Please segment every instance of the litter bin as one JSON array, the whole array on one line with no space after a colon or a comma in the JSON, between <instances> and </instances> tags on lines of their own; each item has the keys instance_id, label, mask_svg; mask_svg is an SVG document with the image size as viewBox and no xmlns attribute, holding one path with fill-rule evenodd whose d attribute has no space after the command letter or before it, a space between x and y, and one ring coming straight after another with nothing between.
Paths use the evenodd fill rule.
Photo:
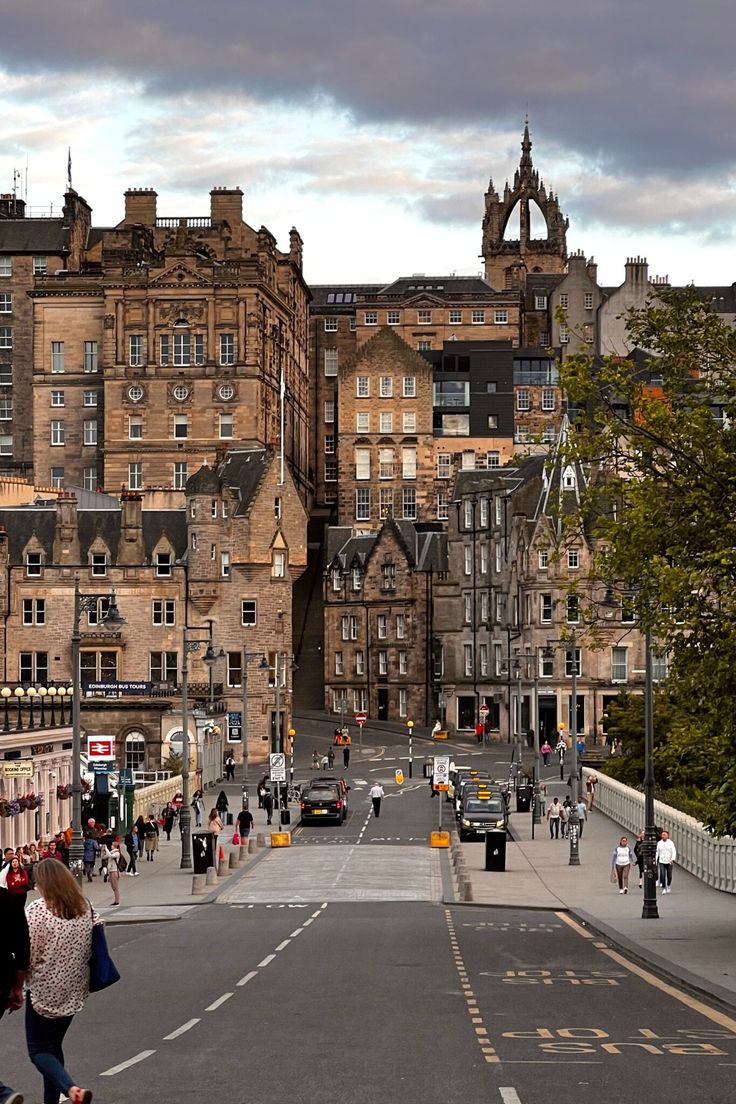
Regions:
<instances>
[{"instance_id":1,"label":"litter bin","mask_svg":"<svg viewBox=\"0 0 736 1104\"><path fill-rule=\"evenodd\" d=\"M227 826L232 826L234 823L234 814L228 812L226 816L226 822Z\"/></svg>"},{"instance_id":2,"label":"litter bin","mask_svg":"<svg viewBox=\"0 0 736 1104\"><path fill-rule=\"evenodd\" d=\"M495 830L486 833L485 842L485 871L503 872L506 868L506 845L507 837L505 831Z\"/></svg>"},{"instance_id":3,"label":"litter bin","mask_svg":"<svg viewBox=\"0 0 736 1104\"><path fill-rule=\"evenodd\" d=\"M423 776L427 778L431 777L433 773L433 769L434 763L433 757L425 757L423 764Z\"/></svg>"},{"instance_id":4,"label":"litter bin","mask_svg":"<svg viewBox=\"0 0 736 1104\"><path fill-rule=\"evenodd\" d=\"M522 813L530 811L533 791L531 786L524 785L518 787L516 793L516 811Z\"/></svg>"},{"instance_id":5,"label":"litter bin","mask_svg":"<svg viewBox=\"0 0 736 1104\"><path fill-rule=\"evenodd\" d=\"M215 837L211 831L192 832L192 848L193 868L194 874L206 874L208 867L216 867L215 846Z\"/></svg>"},{"instance_id":6,"label":"litter bin","mask_svg":"<svg viewBox=\"0 0 736 1104\"><path fill-rule=\"evenodd\" d=\"M283 825L291 823L291 811L287 808L282 808L280 814L280 823Z\"/></svg>"}]
</instances>

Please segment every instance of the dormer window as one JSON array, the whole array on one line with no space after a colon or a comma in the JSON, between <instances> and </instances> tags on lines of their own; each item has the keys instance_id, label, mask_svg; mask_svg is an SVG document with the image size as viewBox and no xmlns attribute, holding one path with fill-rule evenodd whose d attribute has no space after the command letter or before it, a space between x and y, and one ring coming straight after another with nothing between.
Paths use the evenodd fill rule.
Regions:
<instances>
[{"instance_id":1,"label":"dormer window","mask_svg":"<svg viewBox=\"0 0 736 1104\"><path fill-rule=\"evenodd\" d=\"M338 566L331 570L331 583L333 592L340 592L341 588L341 572Z\"/></svg>"},{"instance_id":2,"label":"dormer window","mask_svg":"<svg viewBox=\"0 0 736 1104\"><path fill-rule=\"evenodd\" d=\"M576 486L576 476L574 470L570 465L564 470L563 477L563 488L566 490L574 490Z\"/></svg>"},{"instance_id":3,"label":"dormer window","mask_svg":"<svg viewBox=\"0 0 736 1104\"><path fill-rule=\"evenodd\" d=\"M271 573L273 578L285 578L286 574L286 567L287 559L285 550L274 550L272 556L272 571Z\"/></svg>"},{"instance_id":4,"label":"dormer window","mask_svg":"<svg viewBox=\"0 0 736 1104\"><path fill-rule=\"evenodd\" d=\"M39 552L26 552L26 577L40 577L42 573L42 554Z\"/></svg>"},{"instance_id":5,"label":"dormer window","mask_svg":"<svg viewBox=\"0 0 736 1104\"><path fill-rule=\"evenodd\" d=\"M156 565L156 575L159 577L170 577L172 573L172 554L169 552L158 552L156 555L155 567Z\"/></svg>"},{"instance_id":6,"label":"dormer window","mask_svg":"<svg viewBox=\"0 0 736 1104\"><path fill-rule=\"evenodd\" d=\"M91 573L93 577L104 577L107 573L107 554L98 552L91 555Z\"/></svg>"},{"instance_id":7,"label":"dormer window","mask_svg":"<svg viewBox=\"0 0 736 1104\"><path fill-rule=\"evenodd\" d=\"M353 567L352 572L352 587L353 591L358 591L361 589L362 581L361 572L359 567Z\"/></svg>"}]
</instances>

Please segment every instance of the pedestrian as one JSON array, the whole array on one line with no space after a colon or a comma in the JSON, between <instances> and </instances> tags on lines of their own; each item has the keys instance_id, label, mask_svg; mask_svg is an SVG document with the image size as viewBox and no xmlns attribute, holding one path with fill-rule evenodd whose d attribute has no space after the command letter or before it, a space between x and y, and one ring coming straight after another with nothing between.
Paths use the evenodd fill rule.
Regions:
<instances>
[{"instance_id":1,"label":"pedestrian","mask_svg":"<svg viewBox=\"0 0 736 1104\"><path fill-rule=\"evenodd\" d=\"M230 752L225 760L225 764L226 780L234 781L235 777L235 760Z\"/></svg>"},{"instance_id":2,"label":"pedestrian","mask_svg":"<svg viewBox=\"0 0 736 1104\"><path fill-rule=\"evenodd\" d=\"M313 749L312 758L312 769L319 769L319 755L317 749ZM262 801L259 802L259 807L262 807Z\"/></svg>"},{"instance_id":3,"label":"pedestrian","mask_svg":"<svg viewBox=\"0 0 736 1104\"><path fill-rule=\"evenodd\" d=\"M595 789L598 783L597 775L593 774L587 777L586 782L586 794L589 811L593 809L595 796Z\"/></svg>"},{"instance_id":4,"label":"pedestrian","mask_svg":"<svg viewBox=\"0 0 736 1104\"><path fill-rule=\"evenodd\" d=\"M478 745L483 742L483 726L482 722L478 721L475 725L475 734Z\"/></svg>"},{"instance_id":5,"label":"pedestrian","mask_svg":"<svg viewBox=\"0 0 736 1104\"><path fill-rule=\"evenodd\" d=\"M145 819L141 813L135 822L135 825L137 829L137 835L138 857L142 858L144 852L145 836Z\"/></svg>"},{"instance_id":6,"label":"pedestrian","mask_svg":"<svg viewBox=\"0 0 736 1104\"><path fill-rule=\"evenodd\" d=\"M264 792L263 801L263 807L266 812L268 825L272 824L273 808L273 795L269 787L267 787Z\"/></svg>"},{"instance_id":7,"label":"pedestrian","mask_svg":"<svg viewBox=\"0 0 736 1104\"><path fill-rule=\"evenodd\" d=\"M229 801L227 795L224 790L221 790L216 801L215 808L223 825L226 823L229 806Z\"/></svg>"},{"instance_id":8,"label":"pedestrian","mask_svg":"<svg viewBox=\"0 0 736 1104\"><path fill-rule=\"evenodd\" d=\"M622 836L617 846L613 848L611 864L611 882L617 882L620 894L627 894L630 868L636 863L626 836Z\"/></svg>"},{"instance_id":9,"label":"pedestrian","mask_svg":"<svg viewBox=\"0 0 736 1104\"><path fill-rule=\"evenodd\" d=\"M237 824L241 845L247 844L253 827L254 821L252 814L248 808L245 808L238 813L237 820Z\"/></svg>"},{"instance_id":10,"label":"pedestrian","mask_svg":"<svg viewBox=\"0 0 736 1104\"><path fill-rule=\"evenodd\" d=\"M345 770L349 767L351 748L351 739L349 735L343 736L343 763Z\"/></svg>"},{"instance_id":11,"label":"pedestrian","mask_svg":"<svg viewBox=\"0 0 736 1104\"><path fill-rule=\"evenodd\" d=\"M667 831L663 830L656 848L656 859L658 866L659 884L662 889L663 893L671 893L673 865L677 857L676 848Z\"/></svg>"},{"instance_id":12,"label":"pedestrian","mask_svg":"<svg viewBox=\"0 0 736 1104\"><path fill-rule=\"evenodd\" d=\"M559 798L555 796L547 811L547 818L549 826L550 838L559 838L560 834L561 812L561 806L559 802Z\"/></svg>"},{"instance_id":13,"label":"pedestrian","mask_svg":"<svg viewBox=\"0 0 736 1104\"><path fill-rule=\"evenodd\" d=\"M320 762L320 766L323 771L327 770L329 767L329 760L326 753L321 756Z\"/></svg>"},{"instance_id":14,"label":"pedestrian","mask_svg":"<svg viewBox=\"0 0 736 1104\"><path fill-rule=\"evenodd\" d=\"M195 817L195 827L202 827L202 818L204 811L203 791L199 788L194 793L191 803L191 807L194 811Z\"/></svg>"},{"instance_id":15,"label":"pedestrian","mask_svg":"<svg viewBox=\"0 0 736 1104\"><path fill-rule=\"evenodd\" d=\"M215 858L217 858L217 849L218 837L224 826L222 820L218 814L217 808L213 808L210 812L208 822L208 828L214 837L214 850Z\"/></svg>"},{"instance_id":16,"label":"pedestrian","mask_svg":"<svg viewBox=\"0 0 736 1104\"><path fill-rule=\"evenodd\" d=\"M578 759L582 758L586 748L586 744L585 737L578 735L576 743L576 751Z\"/></svg>"},{"instance_id":17,"label":"pedestrian","mask_svg":"<svg viewBox=\"0 0 736 1104\"><path fill-rule=\"evenodd\" d=\"M162 812L163 828L167 841L170 841L172 831L177 815L177 811L170 800L166 805Z\"/></svg>"},{"instance_id":18,"label":"pedestrian","mask_svg":"<svg viewBox=\"0 0 736 1104\"><path fill-rule=\"evenodd\" d=\"M429 782L431 797L434 798L437 794L434 783L434 777L432 772L430 772L429 777Z\"/></svg>"},{"instance_id":19,"label":"pedestrian","mask_svg":"<svg viewBox=\"0 0 736 1104\"><path fill-rule=\"evenodd\" d=\"M580 796L575 807L577 812L579 837L582 838L584 826L588 818L588 813L587 806L584 800Z\"/></svg>"},{"instance_id":20,"label":"pedestrian","mask_svg":"<svg viewBox=\"0 0 736 1104\"><path fill-rule=\"evenodd\" d=\"M327 756L328 760L328 768L331 772L333 770L335 757L334 750L331 745L328 750Z\"/></svg>"},{"instance_id":21,"label":"pedestrian","mask_svg":"<svg viewBox=\"0 0 736 1104\"><path fill-rule=\"evenodd\" d=\"M12 899L20 909L24 909L28 892L30 887L28 873L22 866L17 855L13 855L9 865L4 868L3 873L5 874L6 888Z\"/></svg>"},{"instance_id":22,"label":"pedestrian","mask_svg":"<svg viewBox=\"0 0 736 1104\"><path fill-rule=\"evenodd\" d=\"M144 825L144 845L147 862L153 862L155 853L158 849L159 827L153 814L149 814L146 818Z\"/></svg>"},{"instance_id":23,"label":"pedestrian","mask_svg":"<svg viewBox=\"0 0 736 1104\"><path fill-rule=\"evenodd\" d=\"M384 795L384 791L381 785L377 782L375 782L368 792L371 799L373 808L374 815L377 819L380 815L381 802Z\"/></svg>"},{"instance_id":24,"label":"pedestrian","mask_svg":"<svg viewBox=\"0 0 736 1104\"><path fill-rule=\"evenodd\" d=\"M264 808L264 799L268 786L268 775L264 774L259 781L257 785L258 808ZM313 766L318 765L318 761L316 765L313 759ZM316 750L313 756L317 755Z\"/></svg>"},{"instance_id":25,"label":"pedestrian","mask_svg":"<svg viewBox=\"0 0 736 1104\"><path fill-rule=\"evenodd\" d=\"M569 821L571 805L570 798L566 796L560 808L560 828L562 838L566 838L569 833Z\"/></svg>"},{"instance_id":26,"label":"pedestrian","mask_svg":"<svg viewBox=\"0 0 736 1104\"><path fill-rule=\"evenodd\" d=\"M639 874L639 888L642 888L643 883L645 848L645 833L643 829L639 834L634 846L634 851L635 859Z\"/></svg>"},{"instance_id":27,"label":"pedestrian","mask_svg":"<svg viewBox=\"0 0 736 1104\"><path fill-rule=\"evenodd\" d=\"M432 730L431 734L433 739L437 737L437 735L442 729L441 723L439 719L437 719Z\"/></svg>"},{"instance_id":28,"label":"pedestrian","mask_svg":"<svg viewBox=\"0 0 736 1104\"><path fill-rule=\"evenodd\" d=\"M102 844L102 855L106 863L107 875L107 880L113 893L113 899L112 906L120 906L120 862L121 856L117 839L113 839L108 843Z\"/></svg>"},{"instance_id":29,"label":"pedestrian","mask_svg":"<svg viewBox=\"0 0 736 1104\"><path fill-rule=\"evenodd\" d=\"M0 1019L6 1010L10 1013L21 1008L23 1004L23 986L30 959L30 945L27 919L25 911L17 906L4 884L10 867L4 863L0 872L0 931L2 935L0 942ZM23 1104L23 1096L15 1091L9 1086L0 1081L0 1100L5 1104Z\"/></svg>"},{"instance_id":30,"label":"pedestrian","mask_svg":"<svg viewBox=\"0 0 736 1104\"><path fill-rule=\"evenodd\" d=\"M548 740L546 738L540 749L542 754L543 759L543 763L546 767L549 763L549 760L553 750Z\"/></svg>"},{"instance_id":31,"label":"pedestrian","mask_svg":"<svg viewBox=\"0 0 736 1104\"><path fill-rule=\"evenodd\" d=\"M130 876L138 876L136 865L136 861L139 852L138 843L138 831L137 826L135 823L124 837L124 845L129 857L127 874Z\"/></svg>"},{"instance_id":32,"label":"pedestrian","mask_svg":"<svg viewBox=\"0 0 736 1104\"><path fill-rule=\"evenodd\" d=\"M88 831L85 835L83 843L83 866L87 881L91 883L97 858L100 852L100 848L95 836Z\"/></svg>"}]
</instances>

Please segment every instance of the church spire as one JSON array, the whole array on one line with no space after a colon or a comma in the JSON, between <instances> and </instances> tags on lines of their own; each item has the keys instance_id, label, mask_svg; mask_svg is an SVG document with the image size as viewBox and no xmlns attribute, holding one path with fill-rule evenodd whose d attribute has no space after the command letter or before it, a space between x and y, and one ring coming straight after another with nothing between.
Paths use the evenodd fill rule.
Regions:
<instances>
[{"instance_id":1,"label":"church spire","mask_svg":"<svg viewBox=\"0 0 736 1104\"><path fill-rule=\"evenodd\" d=\"M532 143L529 132L529 119L528 112L525 116L525 123L523 137L521 145L522 155L520 165L521 170L527 169L531 170L532 166L532 157L531 155Z\"/></svg>"}]
</instances>

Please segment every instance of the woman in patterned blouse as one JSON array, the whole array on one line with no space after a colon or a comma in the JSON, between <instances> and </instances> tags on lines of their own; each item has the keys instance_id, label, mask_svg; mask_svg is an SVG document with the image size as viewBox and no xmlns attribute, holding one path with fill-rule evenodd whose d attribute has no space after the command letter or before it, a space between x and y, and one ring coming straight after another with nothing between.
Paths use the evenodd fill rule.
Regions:
<instances>
[{"instance_id":1,"label":"woman in patterned blouse","mask_svg":"<svg viewBox=\"0 0 736 1104\"><path fill-rule=\"evenodd\" d=\"M36 866L36 887L41 895L27 910L31 947L30 965L27 977L26 1034L29 1057L44 1078L44 1104L59 1104L60 1093L66 1094L71 1104L88 1104L92 1099L91 1091L75 1085L64 1067L63 1040L75 1014L81 1010L89 993L89 974L93 924L100 921L84 897L74 877L63 864L53 859L44 859Z\"/></svg>"}]
</instances>

